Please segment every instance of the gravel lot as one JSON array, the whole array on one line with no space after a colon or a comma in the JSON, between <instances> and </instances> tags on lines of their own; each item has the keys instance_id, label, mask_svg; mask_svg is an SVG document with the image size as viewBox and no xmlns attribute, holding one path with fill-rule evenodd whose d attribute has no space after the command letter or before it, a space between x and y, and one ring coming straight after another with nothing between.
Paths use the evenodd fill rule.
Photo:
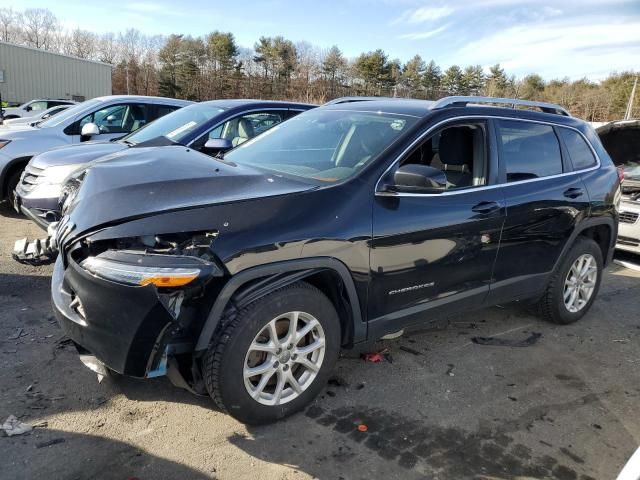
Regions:
<instances>
[{"instance_id":1,"label":"gravel lot","mask_svg":"<svg viewBox=\"0 0 640 480\"><path fill-rule=\"evenodd\" d=\"M0 422L12 413L27 423L48 422L25 436L0 437L1 479L205 479L373 479L552 478L562 480L612 479L640 443L638 368L640 364L638 297L640 290L640 272L613 265L608 269L599 297L590 313L576 325L561 327L547 324L516 307L497 307L450 319L437 328L410 332L398 340L383 342L392 354L392 362L367 363L353 355L340 359L336 374L341 377L305 412L275 425L250 429L214 409L211 401L174 388L166 379L144 381L108 379L99 384L94 374L82 366L54 320L49 303L50 267L25 267L12 261L10 254L15 238L42 235L38 228L4 208L0 222ZM537 344L522 349L472 344L471 337L501 334L501 338L526 338L533 332L543 333ZM356 424L366 423L368 432L358 432Z\"/></svg>"}]
</instances>

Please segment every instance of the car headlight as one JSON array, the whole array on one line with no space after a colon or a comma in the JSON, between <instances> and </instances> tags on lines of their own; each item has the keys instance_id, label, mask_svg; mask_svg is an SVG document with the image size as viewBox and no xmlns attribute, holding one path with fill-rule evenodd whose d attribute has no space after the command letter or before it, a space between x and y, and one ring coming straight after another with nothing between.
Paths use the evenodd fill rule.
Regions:
<instances>
[{"instance_id":1,"label":"car headlight","mask_svg":"<svg viewBox=\"0 0 640 480\"><path fill-rule=\"evenodd\" d=\"M1 149L7 145L12 141L10 140L8 140L0 139L0 149Z\"/></svg>"},{"instance_id":2,"label":"car headlight","mask_svg":"<svg viewBox=\"0 0 640 480\"><path fill-rule=\"evenodd\" d=\"M219 276L223 273L215 264L196 257L132 253L109 250L97 256L88 257L80 263L81 267L99 277L119 283L136 286L145 286L151 284L161 288L181 287L189 284L197 280L202 280L214 276Z\"/></svg>"},{"instance_id":3,"label":"car headlight","mask_svg":"<svg viewBox=\"0 0 640 480\"><path fill-rule=\"evenodd\" d=\"M44 183L53 184L60 184L75 171L78 170L78 165L64 165L60 166L55 166L47 168L45 171L40 173L40 177Z\"/></svg>"}]
</instances>

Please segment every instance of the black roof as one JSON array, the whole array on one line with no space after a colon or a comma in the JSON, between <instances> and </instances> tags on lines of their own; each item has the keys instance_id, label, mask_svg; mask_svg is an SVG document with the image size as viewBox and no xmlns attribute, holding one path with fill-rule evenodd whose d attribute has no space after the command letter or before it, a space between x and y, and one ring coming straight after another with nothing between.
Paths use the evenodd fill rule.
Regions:
<instances>
[{"instance_id":1,"label":"black roof","mask_svg":"<svg viewBox=\"0 0 640 480\"><path fill-rule=\"evenodd\" d=\"M304 107L308 108L318 106L316 105L307 103L299 102L280 101L272 100L246 99L222 99L218 100L212 100L200 102L200 103L212 105L226 109L249 105L254 105L257 107L274 107L287 108Z\"/></svg>"}]
</instances>

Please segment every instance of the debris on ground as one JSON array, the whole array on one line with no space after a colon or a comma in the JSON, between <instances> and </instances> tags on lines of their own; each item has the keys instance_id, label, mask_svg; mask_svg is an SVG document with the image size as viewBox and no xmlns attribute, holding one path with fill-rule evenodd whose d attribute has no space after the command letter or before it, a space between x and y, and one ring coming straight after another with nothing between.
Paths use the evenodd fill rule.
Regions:
<instances>
[{"instance_id":1,"label":"debris on ground","mask_svg":"<svg viewBox=\"0 0 640 480\"><path fill-rule=\"evenodd\" d=\"M447 364L448 368L446 372L446 376L447 375L452 377L456 375L454 373L455 365L453 364Z\"/></svg>"},{"instance_id":2,"label":"debris on ground","mask_svg":"<svg viewBox=\"0 0 640 480\"><path fill-rule=\"evenodd\" d=\"M360 390L364 388L365 387L365 383L361 383L356 386L357 391L358 390Z\"/></svg>"},{"instance_id":3,"label":"debris on ground","mask_svg":"<svg viewBox=\"0 0 640 480\"><path fill-rule=\"evenodd\" d=\"M357 426L357 430L361 432L367 432L368 430L368 426L364 424L361 424Z\"/></svg>"},{"instance_id":4,"label":"debris on ground","mask_svg":"<svg viewBox=\"0 0 640 480\"><path fill-rule=\"evenodd\" d=\"M16 340L23 336L26 336L27 334L24 330L23 328L18 328L15 334L11 335L12 336L7 337L7 340Z\"/></svg>"},{"instance_id":5,"label":"debris on ground","mask_svg":"<svg viewBox=\"0 0 640 480\"><path fill-rule=\"evenodd\" d=\"M400 348L400 350L410 353L417 356L421 356L422 354L422 352L407 346L402 345L398 348Z\"/></svg>"},{"instance_id":6,"label":"debris on ground","mask_svg":"<svg viewBox=\"0 0 640 480\"><path fill-rule=\"evenodd\" d=\"M534 345L542 337L542 333L532 332L530 336L524 339L509 339L493 337L473 337L471 340L472 342L480 345L493 346L516 347L526 347Z\"/></svg>"},{"instance_id":7,"label":"debris on ground","mask_svg":"<svg viewBox=\"0 0 640 480\"><path fill-rule=\"evenodd\" d=\"M336 375L332 376L328 379L328 384L333 386L342 387L349 387L349 384L343 377Z\"/></svg>"},{"instance_id":8,"label":"debris on ground","mask_svg":"<svg viewBox=\"0 0 640 480\"><path fill-rule=\"evenodd\" d=\"M332 398L336 396L336 393L334 391L328 390L326 391L328 392L326 392L329 397L333 397Z\"/></svg>"},{"instance_id":9,"label":"debris on ground","mask_svg":"<svg viewBox=\"0 0 640 480\"><path fill-rule=\"evenodd\" d=\"M66 441L64 438L54 438L54 439L47 441L37 443L36 446L37 449L43 448L58 444L63 443Z\"/></svg>"},{"instance_id":10,"label":"debris on ground","mask_svg":"<svg viewBox=\"0 0 640 480\"><path fill-rule=\"evenodd\" d=\"M8 436L20 435L29 432L33 429L32 425L19 421L14 415L10 415L5 421L2 426L2 428Z\"/></svg>"},{"instance_id":11,"label":"debris on ground","mask_svg":"<svg viewBox=\"0 0 640 480\"><path fill-rule=\"evenodd\" d=\"M393 363L393 359L390 352L389 348L385 348L378 352L374 352L368 353L363 355L363 358L366 362L377 363L387 360L389 363Z\"/></svg>"}]
</instances>

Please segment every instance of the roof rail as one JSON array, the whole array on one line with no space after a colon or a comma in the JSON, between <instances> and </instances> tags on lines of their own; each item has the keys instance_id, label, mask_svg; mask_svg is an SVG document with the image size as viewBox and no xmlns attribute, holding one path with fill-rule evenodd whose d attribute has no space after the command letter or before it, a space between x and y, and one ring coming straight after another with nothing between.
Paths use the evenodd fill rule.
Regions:
<instances>
[{"instance_id":1,"label":"roof rail","mask_svg":"<svg viewBox=\"0 0 640 480\"><path fill-rule=\"evenodd\" d=\"M559 105L550 103L517 99L492 97L472 96L449 96L436 101L432 108L433 109L452 107L463 107L472 104L496 104L514 107L519 106L532 107L539 108L542 112L547 113L557 114L565 116L570 116L567 110Z\"/></svg>"},{"instance_id":2,"label":"roof rail","mask_svg":"<svg viewBox=\"0 0 640 480\"><path fill-rule=\"evenodd\" d=\"M398 99L395 97L386 97L364 96L348 96L336 98L327 102L323 104L323 106L340 104L357 102L370 101L387 100Z\"/></svg>"}]
</instances>

